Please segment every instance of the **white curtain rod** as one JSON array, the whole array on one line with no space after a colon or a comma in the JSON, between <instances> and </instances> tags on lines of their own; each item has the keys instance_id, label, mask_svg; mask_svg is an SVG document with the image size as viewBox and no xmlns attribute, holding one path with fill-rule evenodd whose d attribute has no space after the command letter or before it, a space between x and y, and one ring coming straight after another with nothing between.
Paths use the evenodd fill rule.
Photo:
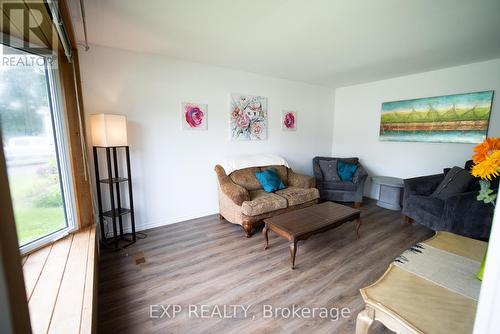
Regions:
<instances>
[{"instance_id":1,"label":"white curtain rod","mask_svg":"<svg viewBox=\"0 0 500 334\"><path fill-rule=\"evenodd\" d=\"M80 5L82 20L84 34L84 38L85 42L84 43L85 51L88 51L90 47L89 47L87 35L87 31L86 18L85 13L84 0L80 0Z\"/></svg>"},{"instance_id":2,"label":"white curtain rod","mask_svg":"<svg viewBox=\"0 0 500 334\"><path fill-rule=\"evenodd\" d=\"M54 26L56 30L64 50L65 54L67 58L70 63L72 62L72 53L71 44L69 40L63 23L60 17L58 8L58 4L57 0L48 0L46 2L51 14Z\"/></svg>"}]
</instances>

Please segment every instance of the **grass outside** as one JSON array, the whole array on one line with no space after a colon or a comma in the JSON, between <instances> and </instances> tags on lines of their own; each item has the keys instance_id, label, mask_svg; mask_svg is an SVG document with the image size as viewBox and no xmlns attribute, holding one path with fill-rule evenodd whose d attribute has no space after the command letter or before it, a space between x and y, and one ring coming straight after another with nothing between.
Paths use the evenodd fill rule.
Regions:
<instances>
[{"instance_id":1,"label":"grass outside","mask_svg":"<svg viewBox=\"0 0 500 334\"><path fill-rule=\"evenodd\" d=\"M13 201L17 232L20 245L24 245L39 238L56 231L66 226L64 210L60 197L59 180L52 175L42 175L35 166L31 170L21 166L21 172L12 166L9 170L9 184Z\"/></svg>"},{"instance_id":2,"label":"grass outside","mask_svg":"<svg viewBox=\"0 0 500 334\"><path fill-rule=\"evenodd\" d=\"M23 208L14 210L18 237L20 246L65 227L65 220L64 211L60 208Z\"/></svg>"}]
</instances>

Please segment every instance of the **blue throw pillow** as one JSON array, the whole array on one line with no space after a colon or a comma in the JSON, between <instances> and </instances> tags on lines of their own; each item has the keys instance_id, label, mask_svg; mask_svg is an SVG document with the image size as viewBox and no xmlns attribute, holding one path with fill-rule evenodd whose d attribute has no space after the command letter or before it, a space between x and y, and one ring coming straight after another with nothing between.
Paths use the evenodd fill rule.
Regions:
<instances>
[{"instance_id":1,"label":"blue throw pillow","mask_svg":"<svg viewBox=\"0 0 500 334\"><path fill-rule=\"evenodd\" d=\"M255 174L259 182L263 188L265 192L271 193L285 188L284 184L277 173L276 169L270 168L263 171L257 172Z\"/></svg>"},{"instance_id":2,"label":"blue throw pillow","mask_svg":"<svg viewBox=\"0 0 500 334\"><path fill-rule=\"evenodd\" d=\"M337 164L337 171L339 176L342 181L352 181L355 173L358 167L356 164L354 164L346 163L338 159Z\"/></svg>"}]
</instances>

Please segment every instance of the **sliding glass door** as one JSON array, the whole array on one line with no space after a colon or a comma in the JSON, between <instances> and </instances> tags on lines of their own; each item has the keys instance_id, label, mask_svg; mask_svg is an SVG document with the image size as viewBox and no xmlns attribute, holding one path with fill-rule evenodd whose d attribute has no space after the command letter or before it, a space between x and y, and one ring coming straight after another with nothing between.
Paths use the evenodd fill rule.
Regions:
<instances>
[{"instance_id":1,"label":"sliding glass door","mask_svg":"<svg viewBox=\"0 0 500 334\"><path fill-rule=\"evenodd\" d=\"M2 59L6 58L5 53L8 53L9 62L3 61L0 70L0 127L3 139L4 149L19 241L21 249L33 248L53 240L74 227L73 201L66 135L63 114L60 107L57 74L48 64L50 59L3 46Z\"/></svg>"}]
</instances>

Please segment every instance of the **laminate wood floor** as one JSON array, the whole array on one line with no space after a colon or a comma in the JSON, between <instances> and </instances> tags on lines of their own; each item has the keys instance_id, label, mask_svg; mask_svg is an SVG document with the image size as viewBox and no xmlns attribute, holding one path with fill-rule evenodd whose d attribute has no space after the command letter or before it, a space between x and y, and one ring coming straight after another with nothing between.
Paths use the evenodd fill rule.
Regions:
<instances>
[{"instance_id":1,"label":"laminate wood floor","mask_svg":"<svg viewBox=\"0 0 500 334\"><path fill-rule=\"evenodd\" d=\"M432 236L433 232L418 224L406 225L400 212L395 212L377 207L374 201L368 200L362 208L361 239L355 240L355 222L348 222L340 227L299 242L295 270L291 270L288 242L270 231L270 248L264 251L264 239L259 229L250 239L244 238L241 227L219 220L216 215L147 230L148 237L125 250L114 252L102 250L99 271L99 333L333 333L354 333L356 316L364 305L358 290L372 283L381 276L395 257L414 244ZM286 311L276 318L264 318L264 304L273 309L299 307L338 309L349 308L350 316L335 321L335 311L327 319L317 316L312 319L286 317ZM205 304L210 314L218 306L222 312L223 305L242 305L249 308L246 319L240 308L236 318L195 318L200 315ZM163 308L176 304L183 310L174 317L150 318L152 304L153 315L159 317ZM391 333L378 323L373 329L373 333ZM167 312L172 316L172 307Z\"/></svg>"}]
</instances>

